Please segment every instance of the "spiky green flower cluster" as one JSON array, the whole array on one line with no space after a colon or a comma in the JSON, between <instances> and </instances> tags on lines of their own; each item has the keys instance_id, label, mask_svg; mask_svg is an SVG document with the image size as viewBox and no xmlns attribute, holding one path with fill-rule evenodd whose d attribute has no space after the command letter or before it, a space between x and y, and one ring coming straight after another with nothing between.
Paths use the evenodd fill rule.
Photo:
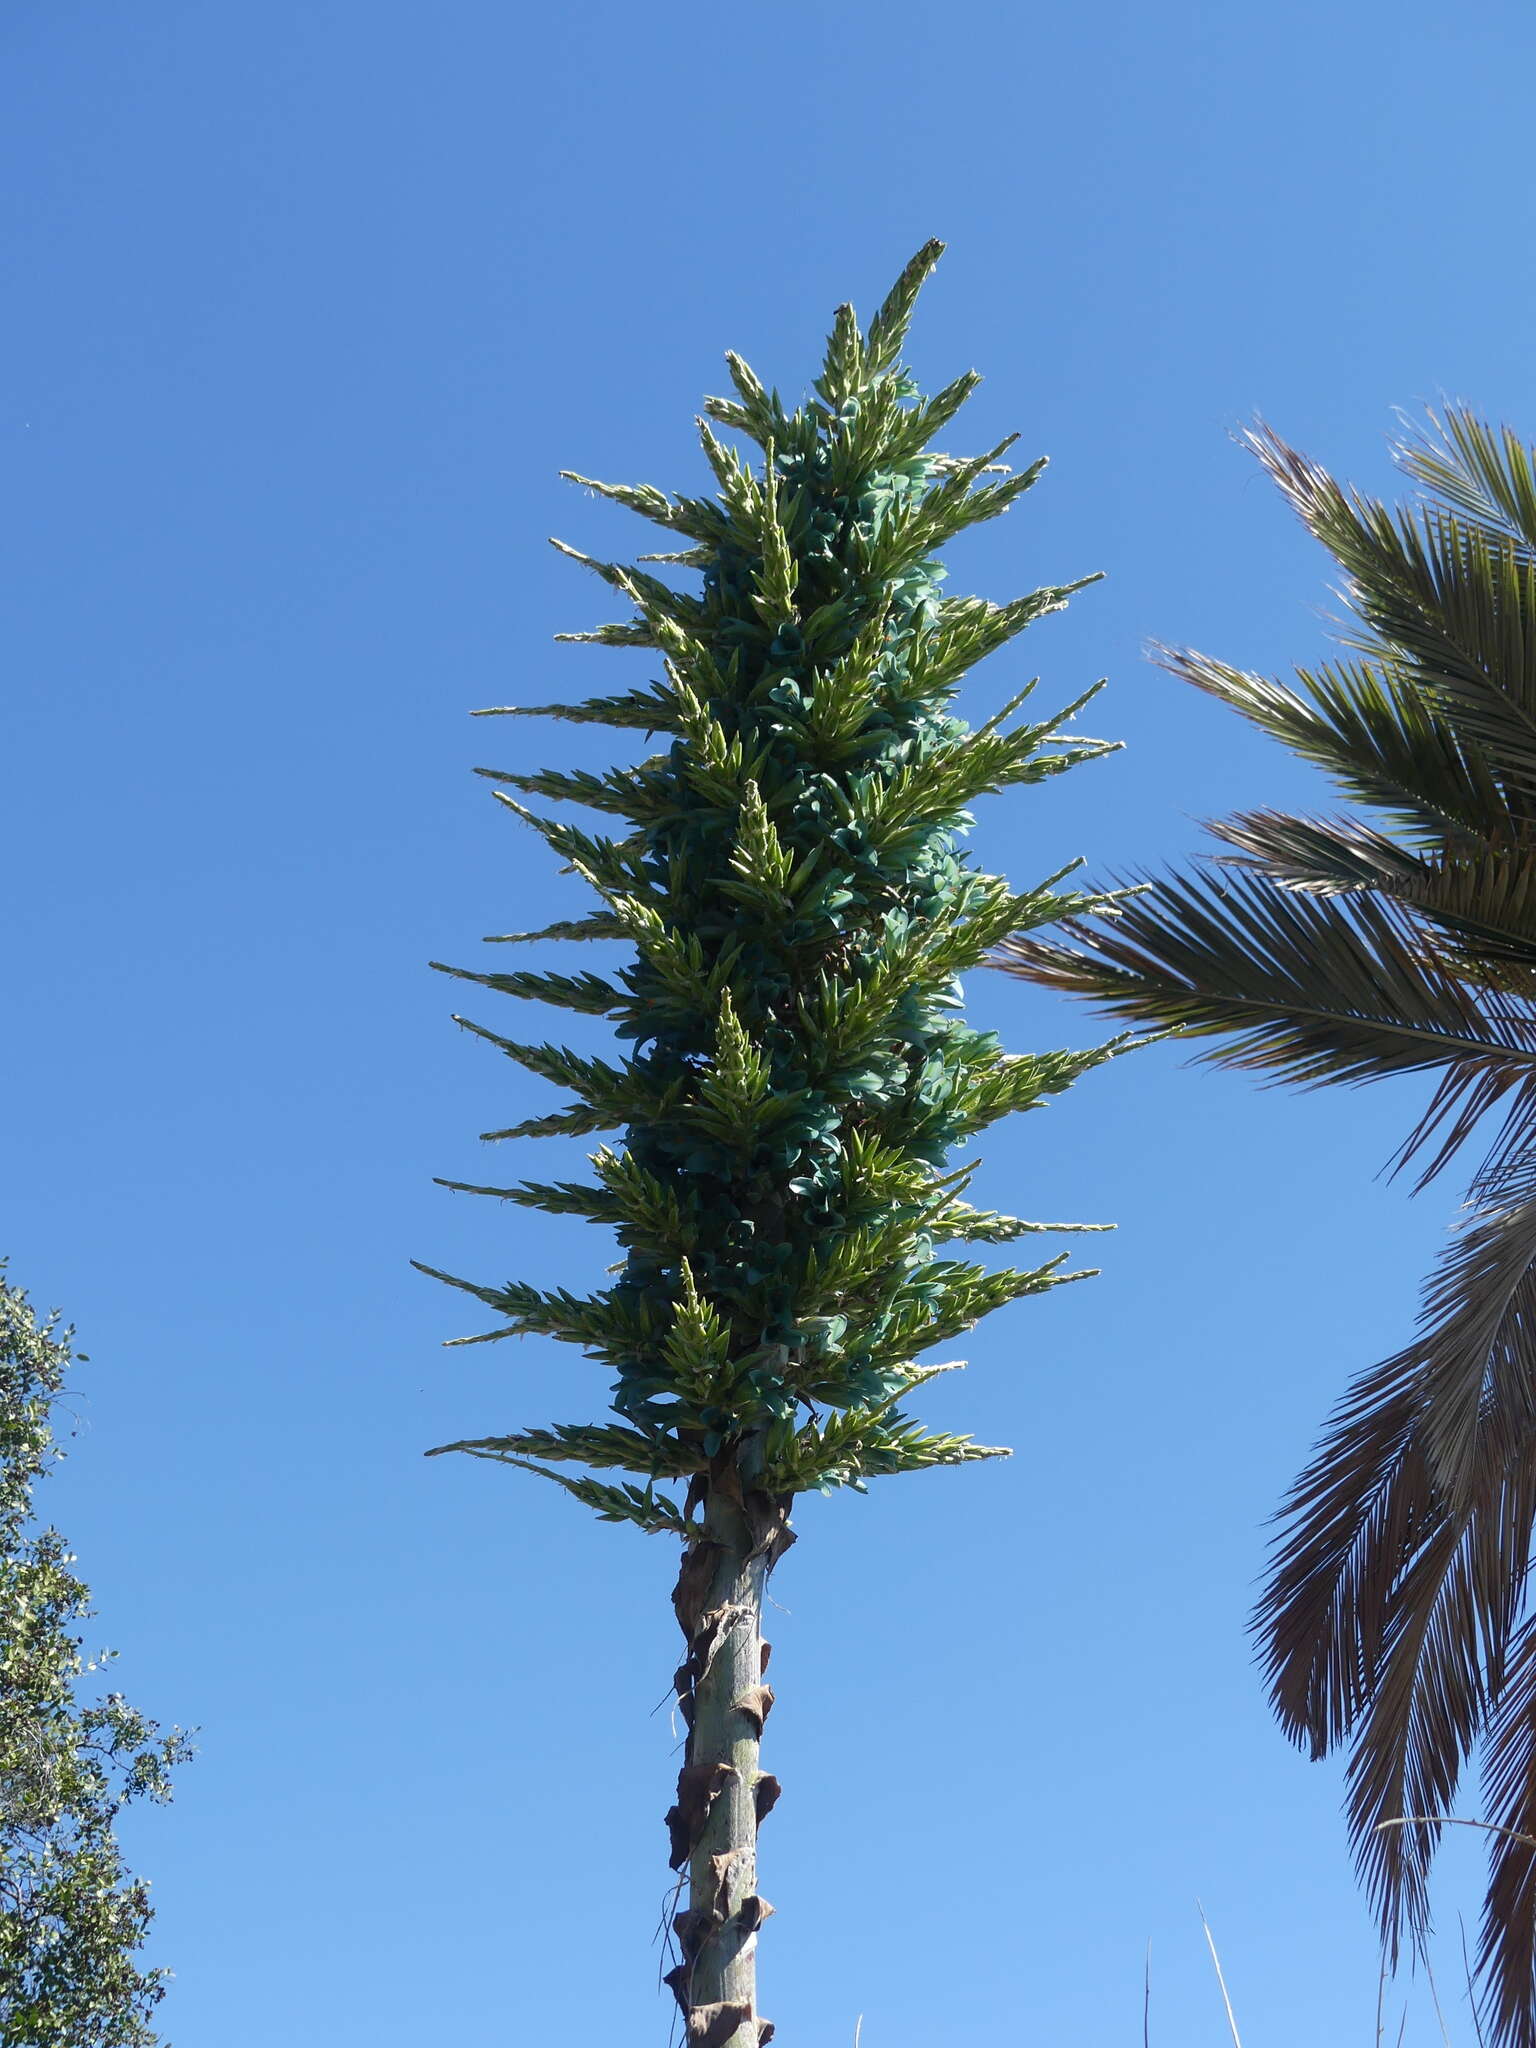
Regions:
<instances>
[{"instance_id":1,"label":"spiky green flower cluster","mask_svg":"<svg viewBox=\"0 0 1536 2048\"><path fill-rule=\"evenodd\" d=\"M965 672L1081 587L1046 588L1006 605L943 596L935 550L966 528L1005 512L1041 472L999 470L1010 440L972 459L929 450L980 380L970 372L924 401L897 359L918 290L942 245L919 252L863 335L849 307L839 310L814 398L792 413L733 355L734 398L707 401L708 418L757 444L753 464L699 423L718 495L701 499L575 479L680 536L684 550L645 558L703 572L697 595L634 567L587 563L634 604L633 619L566 638L658 651L666 677L639 691L539 709L556 717L669 735L667 751L612 773L494 774L500 795L601 898L593 916L524 936L623 939L634 955L615 976L447 970L499 992L610 1018L634 1052L613 1062L468 1027L578 1100L495 1137L623 1130L623 1147L596 1153L594 1181L472 1190L611 1226L628 1254L616 1286L587 1297L456 1281L506 1319L490 1336L536 1331L575 1343L612 1368L618 1421L443 1446L538 1467L608 1517L686 1533L685 1512L655 1487L731 1460L755 1487L785 1494L994 1454L964 1437L925 1433L899 1403L936 1370L918 1358L1001 1305L1061 1282L1064 1257L1003 1273L938 1252L947 1241L1009 1241L1048 1227L974 1209L963 1199L972 1168L945 1171L951 1148L1069 1083L1115 1048L1014 1057L960 1018L957 979L1006 935L1082 910L1089 900L1046 882L1021 895L971 866L958 847L975 797L1049 776L1110 748L1058 737L1092 690L1053 719L1009 725L1028 689L973 732L949 710ZM624 831L604 837L526 811L509 790L617 815ZM550 1459L631 1472L645 1485L624 1487L546 1472Z\"/></svg>"}]
</instances>

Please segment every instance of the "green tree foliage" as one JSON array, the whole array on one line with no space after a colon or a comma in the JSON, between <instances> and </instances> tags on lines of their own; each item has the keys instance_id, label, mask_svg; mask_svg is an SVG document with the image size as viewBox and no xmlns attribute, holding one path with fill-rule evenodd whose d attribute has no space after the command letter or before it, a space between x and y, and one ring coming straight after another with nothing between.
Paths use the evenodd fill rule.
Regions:
<instances>
[{"instance_id":1,"label":"green tree foliage","mask_svg":"<svg viewBox=\"0 0 1536 2048\"><path fill-rule=\"evenodd\" d=\"M86 1660L76 1626L90 1615L89 1590L71 1571L73 1560L56 1530L35 1526L32 1489L59 1456L51 1420L71 1361L70 1332L35 1316L24 1293L11 1287L0 1264L0 2048L144 2048L157 2040L148 2019L164 1994L165 1971L142 1971L134 1961L152 1916L146 1884L126 1871L114 1832L117 1815L130 1800L167 1798L170 1769L188 1753L180 1731L164 1735L116 1693L82 1706L79 1681L108 1658Z\"/></svg>"},{"instance_id":2,"label":"green tree foliage","mask_svg":"<svg viewBox=\"0 0 1536 2048\"><path fill-rule=\"evenodd\" d=\"M1505 2048L1536 2048L1536 1624L1526 1590L1536 1498L1536 467L1519 437L1456 409L1398 450L1420 500L1397 510L1346 489L1265 430L1248 437L1261 461L1342 569L1354 618L1339 661L1299 672L1295 689L1187 651L1166 653L1166 665L1323 769L1357 810L1326 818L1257 810L1214 826L1225 848L1215 865L1155 879L1109 923L1075 925L1066 944L1025 937L1007 949L1019 971L1135 1020L1221 1038L1209 1058L1304 1087L1430 1073L1439 1085L1400 1153L1419 1162L1421 1187L1477 1137L1492 1148L1472 1179L1469 1208L1426 1288L1418 1332L1402 1351L1358 1376L1292 1493L1258 1623L1276 1710L1288 1733L1316 1756L1350 1742L1348 1813L1360 1864L1392 1950L1428 1928L1427 1870L1468 1756L1481 1747L1492 1862L1481 1949L1493 2039Z\"/></svg>"},{"instance_id":3,"label":"green tree foliage","mask_svg":"<svg viewBox=\"0 0 1536 2048\"><path fill-rule=\"evenodd\" d=\"M625 950L611 973L446 969L487 990L611 1019L628 1053L604 1059L467 1027L574 1100L491 1137L619 1132L584 1182L522 1182L467 1190L609 1227L624 1250L615 1284L588 1295L451 1278L497 1318L487 1338L534 1332L577 1345L612 1374L612 1416L445 1445L551 1477L603 1518L680 1539L686 1548L676 1607L690 1648L677 1688L692 1735L672 1822L675 1865L690 1865L691 1906L678 1922L683 1958L673 1978L692 2042L750 2044L767 2037L745 1972L763 1903L738 1880L756 1812L723 1819L747 1772L766 1811L755 1746L768 1698L755 1641L763 1577L786 1544L792 1496L999 1455L965 1436L924 1428L905 1403L941 1366L921 1357L995 1309L1073 1278L1061 1255L999 1271L944 1246L1032 1242L1045 1226L977 1209L965 1198L973 1167L949 1156L1004 1115L1041 1104L1115 1049L1011 1056L960 1017L957 980L1008 933L1094 907L1054 875L1017 894L961 851L975 799L1052 776L1109 749L1062 733L1091 690L1058 714L1015 722L1028 687L972 732L950 709L966 671L1065 602L1075 583L1003 603L943 595L935 550L969 527L1007 512L1042 471L1001 467L1013 439L971 457L931 451L979 380L971 372L924 399L898 359L918 288L941 251L930 243L907 268L866 332L840 308L813 396L793 411L732 354L733 397L708 400L699 435L716 490L708 497L573 479L662 527L672 547L643 561L697 572L699 583L575 555L633 608L623 621L564 637L658 656L661 673L642 687L539 711L664 737L664 749L607 773L481 771L598 901L587 917L517 937L619 941ZM746 1617L733 1698L704 1697L736 1619ZM527 809L524 800L563 800L620 822L611 836Z\"/></svg>"}]
</instances>

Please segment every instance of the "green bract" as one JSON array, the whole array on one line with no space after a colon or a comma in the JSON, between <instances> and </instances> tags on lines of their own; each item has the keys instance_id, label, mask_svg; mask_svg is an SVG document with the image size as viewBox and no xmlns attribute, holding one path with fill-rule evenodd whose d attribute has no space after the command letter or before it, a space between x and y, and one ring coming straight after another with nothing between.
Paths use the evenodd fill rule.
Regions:
<instances>
[{"instance_id":1,"label":"green bract","mask_svg":"<svg viewBox=\"0 0 1536 2048\"><path fill-rule=\"evenodd\" d=\"M708 418L754 445L751 461L700 422L717 496L706 500L574 479L677 535L681 550L656 559L699 572L694 592L633 567L587 562L634 606L632 618L567 638L657 652L664 674L641 689L542 711L666 736L665 749L611 773L493 774L499 795L600 899L591 917L522 936L626 941L630 960L613 975L445 970L493 991L611 1018L629 1053L606 1061L469 1027L576 1100L497 1136L621 1131L593 1160L593 1180L471 1190L612 1226L627 1256L614 1286L585 1297L451 1279L503 1319L490 1337L538 1331L577 1344L612 1369L615 1420L444 1445L546 1472L607 1518L686 1535L707 1474L733 1465L741 1483L774 1497L997 1454L966 1437L926 1432L901 1405L937 1368L917 1360L997 1307L1074 1277L1058 1258L1001 1273L942 1251L945 1244L1013 1240L1047 1227L975 1210L963 1198L972 1167L947 1167L951 1152L1001 1117L1062 1089L1117 1048L1014 1056L962 1020L957 980L1004 937L1105 901L1057 890L1057 874L1019 895L960 851L973 800L1111 751L1107 743L1060 737L1091 690L1055 717L1011 724L1027 690L973 732L949 708L965 673L1081 586L1049 587L1005 605L944 595L935 550L967 527L1007 512L1043 469L1001 470L1010 442L965 459L929 448L979 380L970 372L925 401L897 359L916 295L942 246L931 242L909 265L866 333L840 308L813 399L792 412L732 355L735 398L707 401ZM603 835L526 810L517 797L568 800L621 821ZM618 1485L549 1472L552 1460L626 1472L641 1483ZM664 1485L701 1476L679 1499Z\"/></svg>"}]
</instances>

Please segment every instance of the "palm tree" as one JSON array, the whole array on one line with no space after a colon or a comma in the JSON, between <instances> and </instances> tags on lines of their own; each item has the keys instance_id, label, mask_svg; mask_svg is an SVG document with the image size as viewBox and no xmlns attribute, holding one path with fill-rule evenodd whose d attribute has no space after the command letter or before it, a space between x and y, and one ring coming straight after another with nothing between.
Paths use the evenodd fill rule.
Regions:
<instances>
[{"instance_id":1,"label":"palm tree","mask_svg":"<svg viewBox=\"0 0 1536 2048\"><path fill-rule=\"evenodd\" d=\"M1162 663L1322 768L1356 809L1330 817L1251 811L1215 825L1222 849L1209 863L1156 878L1109 917L1069 923L1066 944L1026 936L1007 943L1001 965L1144 1024L1222 1039L1206 1057L1304 1087L1430 1072L1438 1085L1395 1162L1415 1161L1420 1188L1479 1140L1468 1211L1426 1285L1414 1339L1356 1378L1287 1500L1256 1627L1279 1721L1315 1757L1349 1742L1348 1815L1358 1861L1393 1957L1428 1929L1427 1870L1469 1756L1481 1751L1491 1865L1479 1959L1493 2036L1505 2048L1536 2045L1536 1622L1525 1588L1536 1502L1536 467L1526 445L1458 408L1395 451L1418 495L1398 509L1346 489L1263 427L1244 438L1308 527L1341 565L1350 612L1339 658L1284 685L1188 651L1158 650Z\"/></svg>"}]
</instances>

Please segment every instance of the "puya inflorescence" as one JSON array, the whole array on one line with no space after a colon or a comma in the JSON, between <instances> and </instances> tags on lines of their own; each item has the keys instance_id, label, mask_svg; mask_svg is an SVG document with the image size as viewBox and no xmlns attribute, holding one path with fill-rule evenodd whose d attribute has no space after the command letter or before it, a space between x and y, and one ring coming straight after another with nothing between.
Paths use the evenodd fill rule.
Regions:
<instances>
[{"instance_id":1,"label":"puya inflorescence","mask_svg":"<svg viewBox=\"0 0 1536 2048\"><path fill-rule=\"evenodd\" d=\"M591 1181L458 1188L611 1226L624 1253L614 1283L585 1296L436 1275L482 1300L499 1319L487 1338L534 1332L576 1344L613 1374L611 1416L442 1445L543 1473L606 1519L679 1538L685 1550L675 1605L689 1647L676 1684L690 1739L671 1822L674 1867L688 1872L674 1984L694 2045L754 2048L770 2028L755 2012L756 1824L777 1791L756 1765L769 1692L760 1630L763 1581L789 1540L793 1496L1001 1454L913 1419L906 1401L944 1366L923 1356L1000 1306L1084 1275L1063 1270L1067 1254L999 1271L947 1248L1024 1241L1055 1228L972 1206L956 1150L1004 1115L1041 1103L1119 1047L1005 1056L995 1036L965 1023L957 981L1006 936L1104 903L1060 886L1070 866L1018 894L961 850L973 800L1104 755L1110 743L1062 736L1093 690L1045 720L1018 719L1030 685L973 730L951 708L965 674L1093 577L1000 604L944 594L936 551L967 528L1007 512L1045 467L1003 468L1012 440L967 458L932 449L979 381L972 371L924 399L899 359L915 299L943 246L931 241L908 265L866 331L840 307L813 394L793 412L732 354L733 397L707 400L699 432L716 491L700 497L572 479L663 527L673 550L630 567L577 557L624 597L630 617L564 638L649 652L661 671L641 688L530 711L664 737L664 750L607 773L481 771L597 899L589 916L517 937L609 942L620 962L610 973L444 970L494 992L610 1019L628 1052L600 1059L458 1021L575 1100L490 1137L620 1133L593 1156ZM545 816L522 800L568 802L619 821L607 834Z\"/></svg>"}]
</instances>

